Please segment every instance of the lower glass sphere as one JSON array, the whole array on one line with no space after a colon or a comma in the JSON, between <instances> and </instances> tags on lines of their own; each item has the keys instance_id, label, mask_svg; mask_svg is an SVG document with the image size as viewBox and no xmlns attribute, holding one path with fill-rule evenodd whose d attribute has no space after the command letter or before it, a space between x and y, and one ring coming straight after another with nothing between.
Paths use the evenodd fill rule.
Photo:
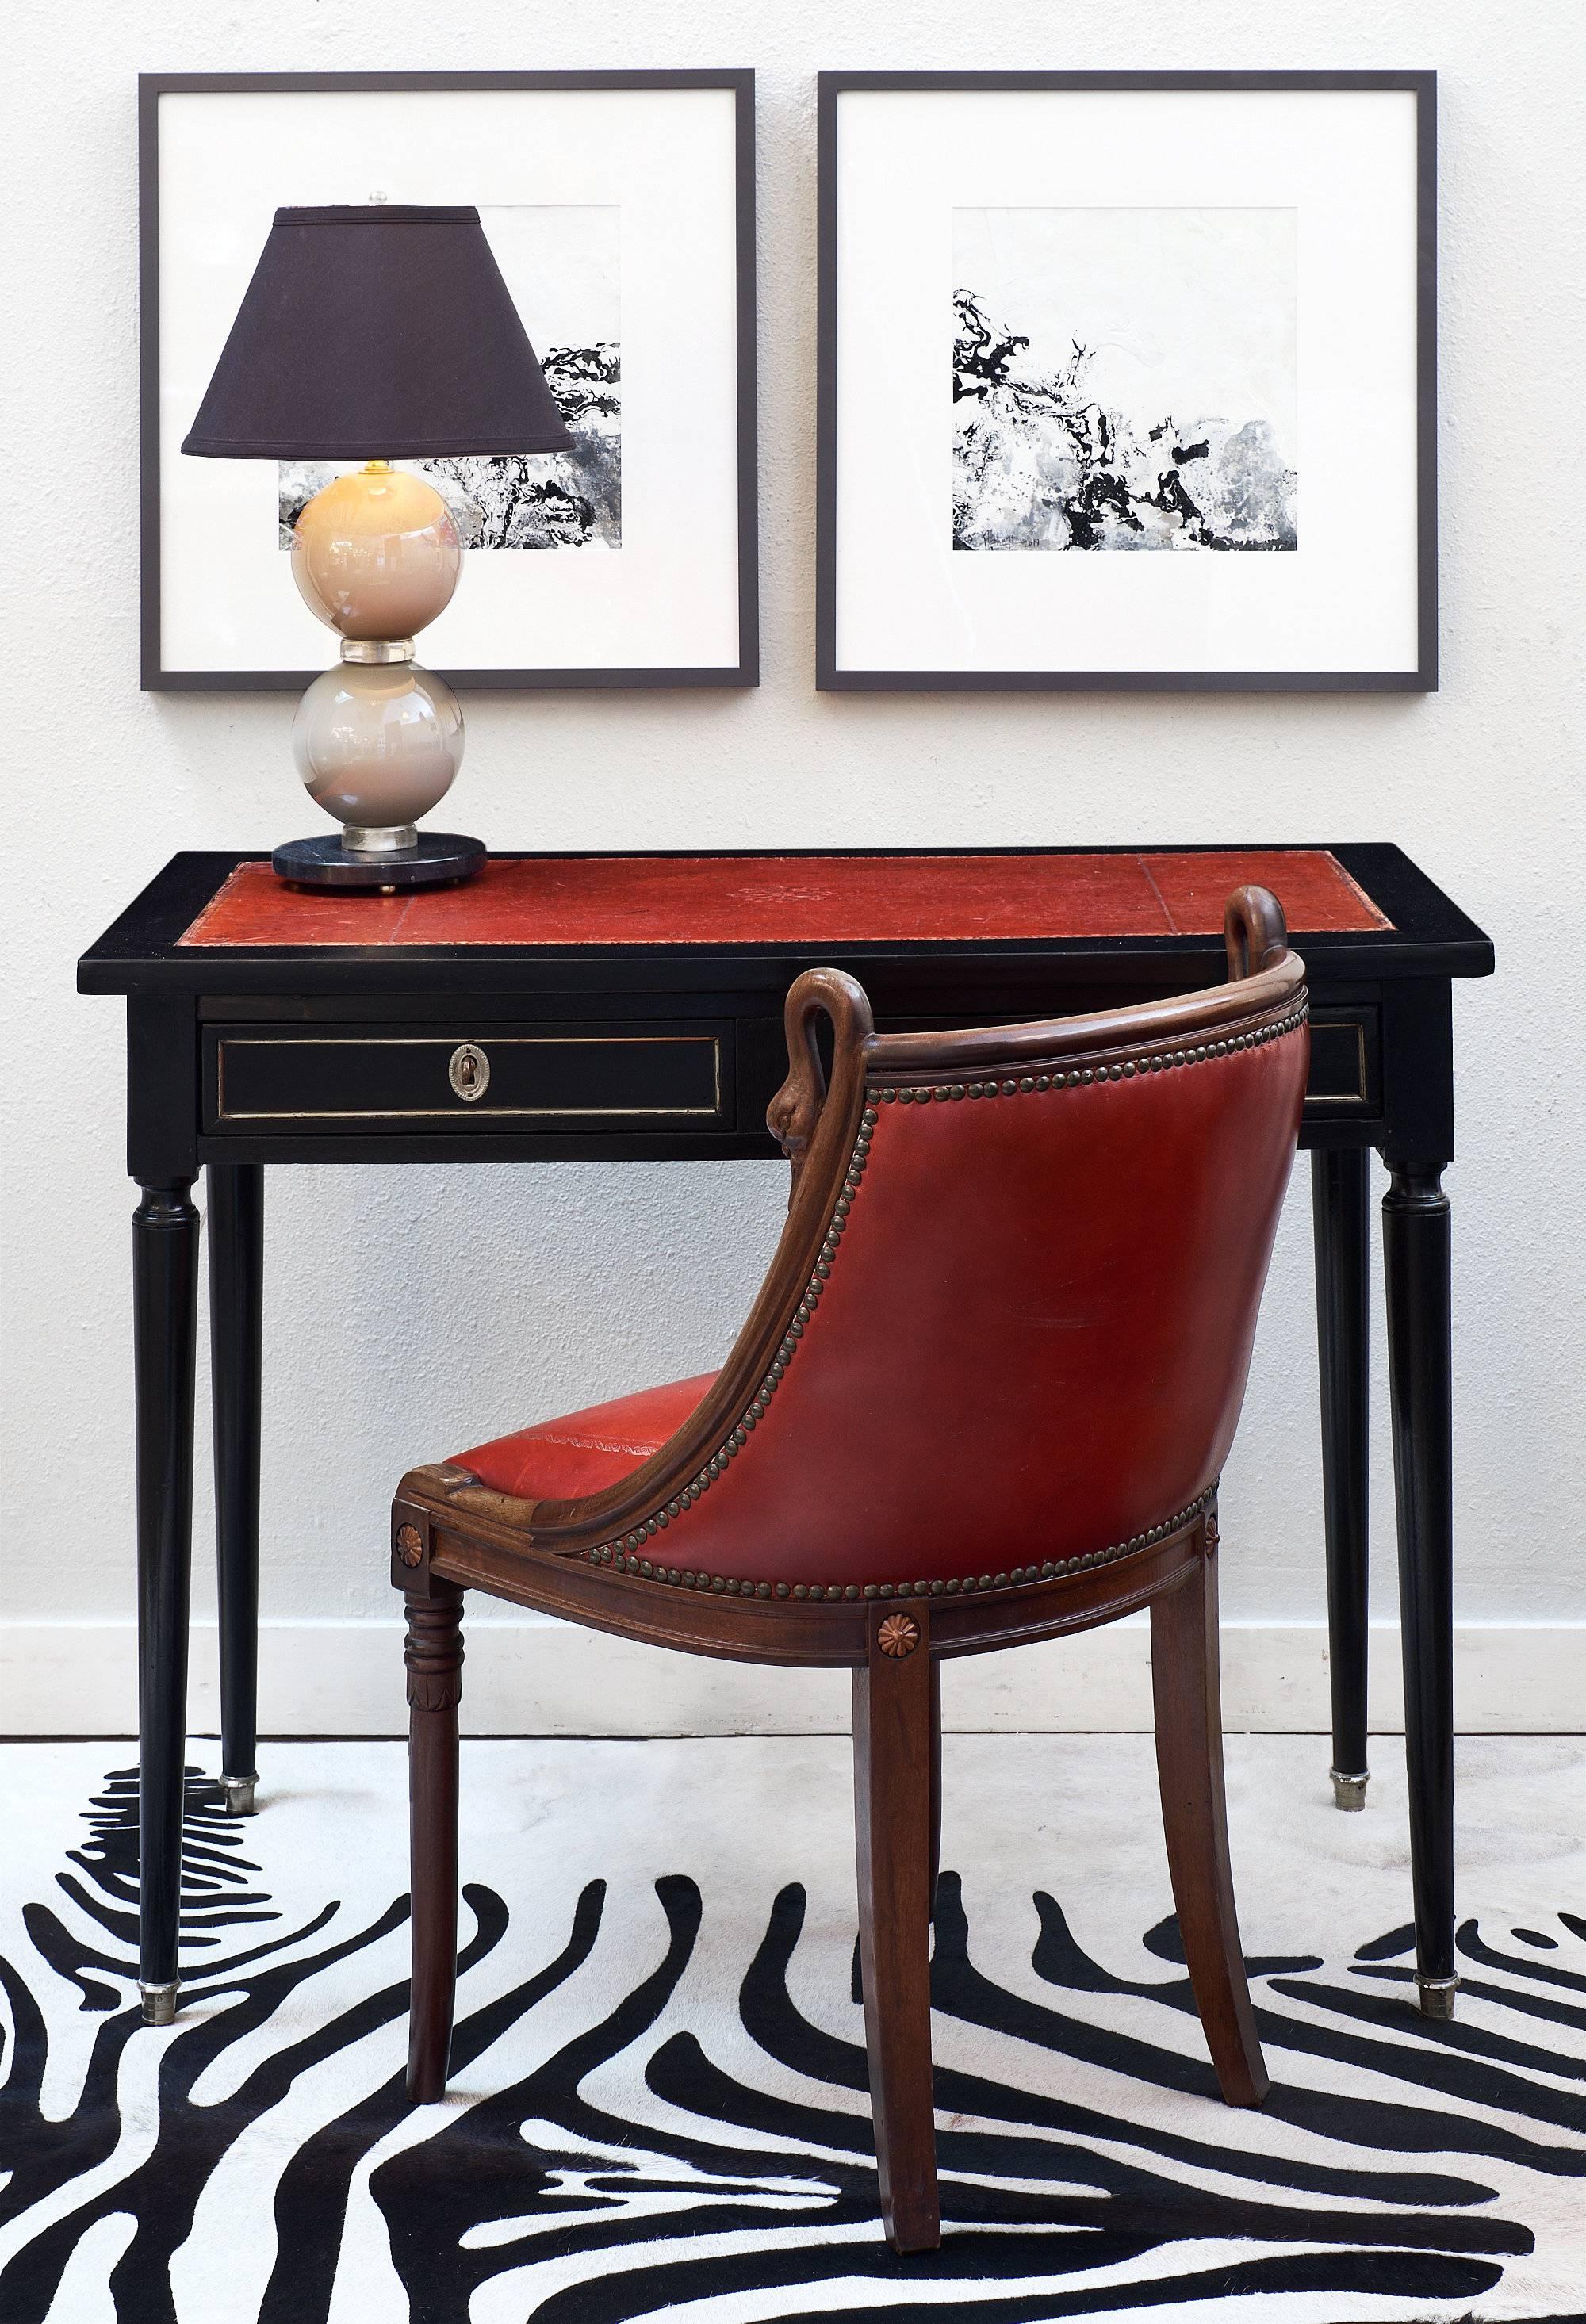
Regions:
<instances>
[{"instance_id":1,"label":"lower glass sphere","mask_svg":"<svg viewBox=\"0 0 1586 2324\"><path fill-rule=\"evenodd\" d=\"M293 721L292 747L300 774L314 802L345 825L378 830L410 825L437 805L450 788L462 760L465 738L462 711L453 690L436 675L410 662L389 664L341 663L324 672L305 692Z\"/></svg>"}]
</instances>

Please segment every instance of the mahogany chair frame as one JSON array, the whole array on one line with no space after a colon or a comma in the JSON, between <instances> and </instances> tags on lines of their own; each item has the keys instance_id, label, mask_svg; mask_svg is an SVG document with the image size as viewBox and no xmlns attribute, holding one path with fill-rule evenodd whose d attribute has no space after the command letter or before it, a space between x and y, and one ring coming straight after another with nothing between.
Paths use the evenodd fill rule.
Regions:
<instances>
[{"instance_id":1,"label":"mahogany chair frame","mask_svg":"<svg viewBox=\"0 0 1586 2324\"><path fill-rule=\"evenodd\" d=\"M1244 888L1229 901L1226 985L1103 1012L971 1030L878 1035L863 989L844 972L816 968L798 977L786 1001L789 1072L767 1116L793 1172L788 1215L771 1267L721 1374L686 1423L655 1454L608 1489L576 1500L531 1501L491 1489L456 1463L418 1468L404 1477L392 1508L392 1581L406 1598L413 1869L410 2095L420 2103L440 2096L447 2078L456 1980L458 1745L463 1593L470 1587L599 1629L687 1652L772 1665L847 1667L853 1672L857 1859L864 2015L883 2223L897 2250L927 2249L940 2241L932 2098L929 1932L940 1845L940 1661L1077 1632L1149 1607L1157 1766L1171 1879L1188 1971L1221 2090L1231 2105L1259 2106L1268 2088L1240 1950L1227 1840L1219 1683L1216 1488L1143 1536L1062 1561L949 1582L806 1589L674 1569L663 1562L668 1518L700 1493L742 1445L800 1333L809 1292L842 1232L862 1133L881 1105L1046 1087L1055 1074L1118 1077L1215 1056L1304 1027L1307 1006L1304 963L1288 949L1281 909L1265 890ZM822 1015L833 1028L829 1082L816 1041Z\"/></svg>"}]
</instances>

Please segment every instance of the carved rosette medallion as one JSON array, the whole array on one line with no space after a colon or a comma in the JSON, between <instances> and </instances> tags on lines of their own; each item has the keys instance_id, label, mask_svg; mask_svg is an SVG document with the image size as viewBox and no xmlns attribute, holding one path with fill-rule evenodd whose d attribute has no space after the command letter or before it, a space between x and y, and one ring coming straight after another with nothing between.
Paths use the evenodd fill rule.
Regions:
<instances>
[{"instance_id":1,"label":"carved rosette medallion","mask_svg":"<svg viewBox=\"0 0 1586 2324\"><path fill-rule=\"evenodd\" d=\"M918 1624L908 1614L893 1613L883 1618L877 1634L877 1642L881 1651L890 1657L901 1657L911 1654L919 1644L920 1633Z\"/></svg>"}]
</instances>

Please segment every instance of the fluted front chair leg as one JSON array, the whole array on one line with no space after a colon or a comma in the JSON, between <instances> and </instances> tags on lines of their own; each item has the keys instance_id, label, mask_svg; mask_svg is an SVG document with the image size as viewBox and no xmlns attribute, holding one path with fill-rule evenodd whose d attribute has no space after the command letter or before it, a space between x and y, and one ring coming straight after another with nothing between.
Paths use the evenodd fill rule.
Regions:
<instances>
[{"instance_id":1,"label":"fluted front chair leg","mask_svg":"<svg viewBox=\"0 0 1586 2324\"><path fill-rule=\"evenodd\" d=\"M458 1715L463 1654L460 1618L463 1592L453 1585L431 1580L428 1597L409 1597L406 1654L410 1717L410 1877L412 1957L407 2094L418 2104L436 2099L445 2093L455 2002L457 1915Z\"/></svg>"},{"instance_id":2,"label":"fluted front chair leg","mask_svg":"<svg viewBox=\"0 0 1586 2324\"><path fill-rule=\"evenodd\" d=\"M1157 1755L1166 1848L1182 1941L1194 1997L1222 2096L1231 2106L1260 2106L1270 2087L1254 2021L1238 1927L1227 1831L1221 1708L1215 1517L1208 1517L1203 1557L1190 1578L1152 1600L1150 1611Z\"/></svg>"},{"instance_id":3,"label":"fluted front chair leg","mask_svg":"<svg viewBox=\"0 0 1586 2324\"><path fill-rule=\"evenodd\" d=\"M876 1605L868 1622L868 1663L853 1674L853 1724L860 1940L866 2037L882 2219L889 2240L901 2254L934 2248L940 2241L932 2086L929 1924L932 1907L934 1690L927 1610Z\"/></svg>"}]
</instances>

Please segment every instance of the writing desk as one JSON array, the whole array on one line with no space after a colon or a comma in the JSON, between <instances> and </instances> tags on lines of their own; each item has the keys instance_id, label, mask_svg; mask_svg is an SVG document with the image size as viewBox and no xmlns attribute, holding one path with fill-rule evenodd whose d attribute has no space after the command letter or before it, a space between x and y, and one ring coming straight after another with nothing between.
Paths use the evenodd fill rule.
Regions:
<instances>
[{"instance_id":1,"label":"writing desk","mask_svg":"<svg viewBox=\"0 0 1586 2324\"><path fill-rule=\"evenodd\" d=\"M235 1812L254 1806L263 1167L273 1164L770 1157L765 1107L785 1074L781 1001L794 977L816 964L849 968L867 987L881 1028L1062 1014L1222 981L1223 904L1233 887L1255 880L1278 894L1309 970L1314 1055L1302 1135L1314 1174L1335 1786L1340 1805L1360 1805L1366 1783L1367 1155L1379 1149L1391 1176L1383 1208L1417 1961L1422 2008L1447 2015L1453 2001L1450 1216L1440 1177L1453 1154L1452 979L1491 972L1489 940L1396 847L501 856L467 887L389 898L285 890L261 859L180 853L79 963L79 990L128 999L128 1167L142 1194L134 1218L141 1756L141 1971L146 2015L165 2023L175 2006L186 1689L198 1215L189 1197L198 1169L207 1171L225 1792Z\"/></svg>"}]
</instances>

